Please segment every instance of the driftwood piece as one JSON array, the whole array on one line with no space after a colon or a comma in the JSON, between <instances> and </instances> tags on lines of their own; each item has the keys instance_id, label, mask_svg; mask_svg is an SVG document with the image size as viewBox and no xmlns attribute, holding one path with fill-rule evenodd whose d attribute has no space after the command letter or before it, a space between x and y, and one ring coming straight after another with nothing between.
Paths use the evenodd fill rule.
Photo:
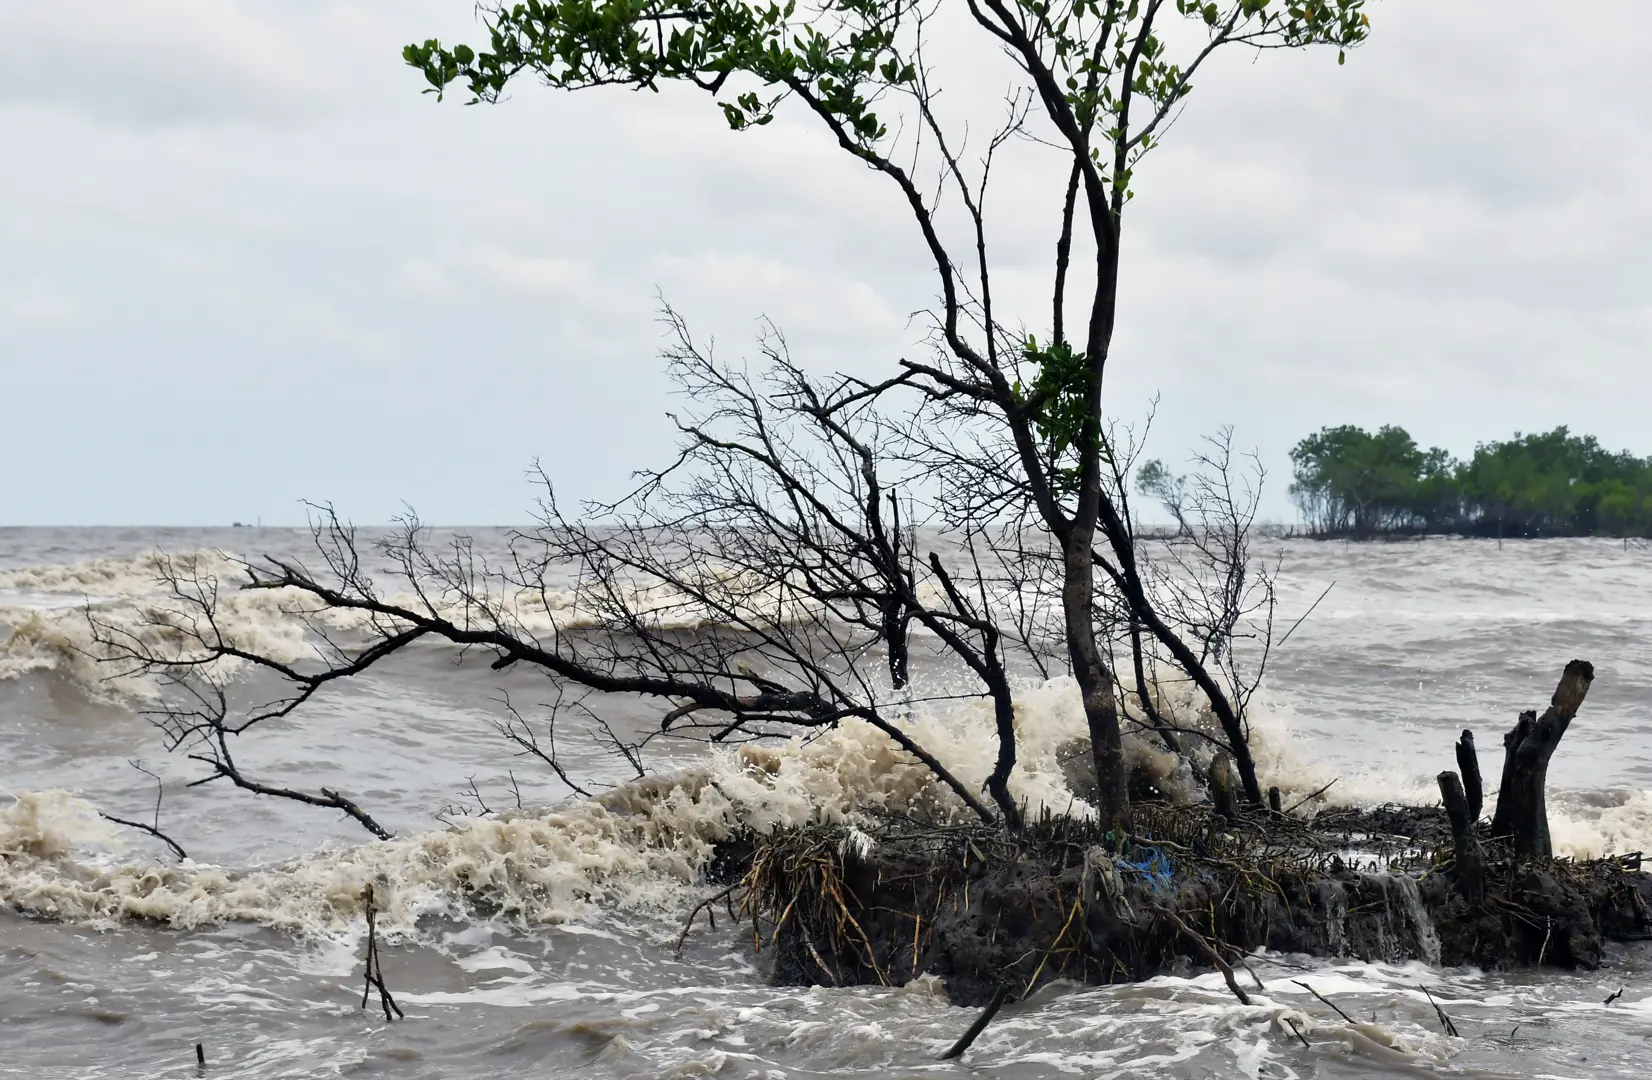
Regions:
<instances>
[{"instance_id":1,"label":"driftwood piece","mask_svg":"<svg viewBox=\"0 0 1652 1080\"><path fill-rule=\"evenodd\" d=\"M1595 673L1590 662L1575 659L1567 665L1548 708L1540 718L1529 712L1522 714L1515 728L1505 738L1505 761L1496 814L1492 826L1492 836L1509 837L1517 857L1548 858L1553 854L1547 818L1545 792L1548 764L1563 735L1582 704Z\"/></svg>"},{"instance_id":2,"label":"driftwood piece","mask_svg":"<svg viewBox=\"0 0 1652 1080\"><path fill-rule=\"evenodd\" d=\"M1444 1011L1426 986L1421 986L1429 1002L1433 1007L1445 1033L1452 1037L1460 1037L1459 1033L1450 1017Z\"/></svg>"},{"instance_id":3,"label":"driftwood piece","mask_svg":"<svg viewBox=\"0 0 1652 1080\"><path fill-rule=\"evenodd\" d=\"M1231 967L1223 958L1214 944L1202 934L1192 928L1172 910L1164 905L1157 909L1179 932L1182 936L1195 945L1217 969L1222 975L1227 986L1241 1004L1247 1006L1251 1005L1251 1000L1238 983Z\"/></svg>"},{"instance_id":4,"label":"driftwood piece","mask_svg":"<svg viewBox=\"0 0 1652 1080\"><path fill-rule=\"evenodd\" d=\"M1483 808L1483 784L1472 731L1464 729L1455 747L1460 776L1466 799L1470 822L1479 821Z\"/></svg>"},{"instance_id":5,"label":"driftwood piece","mask_svg":"<svg viewBox=\"0 0 1652 1080\"><path fill-rule=\"evenodd\" d=\"M1450 770L1439 773L1437 779L1453 832L1454 848L1452 879L1459 893L1473 903L1478 904L1484 902L1486 868L1484 854L1475 828L1476 818L1471 812L1470 803L1458 774Z\"/></svg>"},{"instance_id":6,"label":"driftwood piece","mask_svg":"<svg viewBox=\"0 0 1652 1080\"><path fill-rule=\"evenodd\" d=\"M1293 980L1295 984L1307 990L1318 1000L1332 1009L1347 1023L1351 1026L1356 1022L1334 1003L1322 995L1309 984L1300 980Z\"/></svg>"},{"instance_id":7,"label":"driftwood piece","mask_svg":"<svg viewBox=\"0 0 1652 1080\"><path fill-rule=\"evenodd\" d=\"M1010 998L1012 990L1005 984L999 988L991 1000L970 1027L939 1060L952 1060L961 1056L987 1026L1002 1006Z\"/></svg>"}]
</instances>

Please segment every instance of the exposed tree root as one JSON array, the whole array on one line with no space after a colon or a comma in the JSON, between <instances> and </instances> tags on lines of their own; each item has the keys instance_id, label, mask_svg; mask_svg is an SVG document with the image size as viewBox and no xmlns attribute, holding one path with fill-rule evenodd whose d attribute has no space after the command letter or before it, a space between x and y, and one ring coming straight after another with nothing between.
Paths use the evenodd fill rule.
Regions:
<instances>
[{"instance_id":1,"label":"exposed tree root","mask_svg":"<svg viewBox=\"0 0 1652 1080\"><path fill-rule=\"evenodd\" d=\"M724 878L747 886L741 911L779 984L901 984L923 973L939 975L958 1004L984 1004L1006 985L1020 998L1056 978L1103 984L1147 978L1193 958L1231 971L1232 961L1258 947L1320 955L1502 967L1531 963L1590 968L1601 963L1604 941L1652 937L1652 878L1640 871L1638 858L1583 861L1516 859L1502 843L1486 841L1486 899L1475 905L1451 885L1451 827L1442 810L1397 807L1327 813L1313 824L1263 814L1232 823L1201 807L1137 806L1135 835L1123 842L1094 822L1051 816L1030 820L1020 837L992 829L888 819L873 827L815 826L744 839L725 850Z\"/></svg>"}]
</instances>

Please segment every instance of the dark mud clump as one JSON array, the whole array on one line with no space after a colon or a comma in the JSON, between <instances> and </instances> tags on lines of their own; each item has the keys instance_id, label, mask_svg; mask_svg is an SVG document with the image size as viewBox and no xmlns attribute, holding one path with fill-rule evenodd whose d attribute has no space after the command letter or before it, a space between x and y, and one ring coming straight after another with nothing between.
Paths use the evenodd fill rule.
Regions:
<instances>
[{"instance_id":1,"label":"dark mud clump","mask_svg":"<svg viewBox=\"0 0 1652 1080\"><path fill-rule=\"evenodd\" d=\"M718 855L720 879L743 884L743 908L777 985L901 984L920 974L939 975L956 1004L982 1004L1002 986L1019 998L1055 978L1100 984L1133 981L1222 957L1231 961L1256 948L1373 960L1504 966L1535 963L1589 967L1600 964L1606 941L1647 938L1652 884L1635 860L1513 862L1493 848L1486 900L1472 906L1455 892L1448 874L1450 827L1439 809L1394 807L1323 814L1314 824L1270 814L1235 823L1214 818L1205 808L1160 805L1137 807L1134 835L1124 841L1087 821L1045 816L1014 837L982 826L942 826L892 819L864 831L841 826L803 828L732 842Z\"/></svg>"}]
</instances>

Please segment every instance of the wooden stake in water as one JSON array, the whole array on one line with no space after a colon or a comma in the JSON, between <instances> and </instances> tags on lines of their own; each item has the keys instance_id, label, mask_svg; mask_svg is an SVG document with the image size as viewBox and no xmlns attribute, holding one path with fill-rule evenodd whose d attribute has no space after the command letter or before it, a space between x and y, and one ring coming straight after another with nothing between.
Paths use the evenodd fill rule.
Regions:
<instances>
[{"instance_id":1,"label":"wooden stake in water","mask_svg":"<svg viewBox=\"0 0 1652 1080\"><path fill-rule=\"evenodd\" d=\"M365 888L363 896L365 905L368 935L364 992L360 1008L366 1008L372 989L378 990L386 1021L392 1021L392 1010L395 1018L405 1018L405 1014L394 1001L385 984L382 974L382 965L378 950L376 936L376 911L373 886L370 882Z\"/></svg>"},{"instance_id":2,"label":"wooden stake in water","mask_svg":"<svg viewBox=\"0 0 1652 1080\"><path fill-rule=\"evenodd\" d=\"M941 1060L952 1060L962 1055L990 1022L996 1013L1009 998L1011 991L1007 985L999 988L990 1002L959 1040L942 1056Z\"/></svg>"}]
</instances>

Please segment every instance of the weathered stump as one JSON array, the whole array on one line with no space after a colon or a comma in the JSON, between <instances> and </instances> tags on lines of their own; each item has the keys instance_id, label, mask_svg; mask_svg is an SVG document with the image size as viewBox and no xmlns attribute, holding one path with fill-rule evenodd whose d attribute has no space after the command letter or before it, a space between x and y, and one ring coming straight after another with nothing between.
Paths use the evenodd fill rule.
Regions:
<instances>
[{"instance_id":1,"label":"weathered stump","mask_svg":"<svg viewBox=\"0 0 1652 1080\"><path fill-rule=\"evenodd\" d=\"M1483 783L1480 771L1472 731L1464 730L1455 748L1461 781L1464 791L1469 819L1472 823L1479 820L1483 807Z\"/></svg>"},{"instance_id":2,"label":"weathered stump","mask_svg":"<svg viewBox=\"0 0 1652 1080\"><path fill-rule=\"evenodd\" d=\"M1221 750L1214 755L1209 766L1207 779L1212 807L1220 817L1232 821L1240 819L1235 778L1229 754L1226 750Z\"/></svg>"},{"instance_id":3,"label":"weathered stump","mask_svg":"<svg viewBox=\"0 0 1652 1080\"><path fill-rule=\"evenodd\" d=\"M1512 835L1513 802L1503 797L1514 789L1515 748L1521 744L1535 722L1537 715L1535 711L1526 711L1519 714L1516 726L1503 737L1505 752L1499 788L1499 799L1490 827L1490 836L1506 839Z\"/></svg>"},{"instance_id":4,"label":"weathered stump","mask_svg":"<svg viewBox=\"0 0 1652 1080\"><path fill-rule=\"evenodd\" d=\"M1483 903L1485 895L1486 862L1480 840L1475 828L1476 816L1472 811L1470 800L1457 773L1449 771L1439 773L1437 779L1452 830L1454 847L1452 879L1458 893L1475 905Z\"/></svg>"},{"instance_id":5,"label":"weathered stump","mask_svg":"<svg viewBox=\"0 0 1652 1080\"><path fill-rule=\"evenodd\" d=\"M1522 713L1514 729L1505 736L1505 758L1498 802L1491 829L1492 836L1509 838L1515 855L1530 858L1551 858L1552 848L1547 818L1545 792L1548 764L1559 742L1583 702L1594 674L1591 663L1576 659L1568 663L1547 710L1538 718L1534 712Z\"/></svg>"}]
</instances>

